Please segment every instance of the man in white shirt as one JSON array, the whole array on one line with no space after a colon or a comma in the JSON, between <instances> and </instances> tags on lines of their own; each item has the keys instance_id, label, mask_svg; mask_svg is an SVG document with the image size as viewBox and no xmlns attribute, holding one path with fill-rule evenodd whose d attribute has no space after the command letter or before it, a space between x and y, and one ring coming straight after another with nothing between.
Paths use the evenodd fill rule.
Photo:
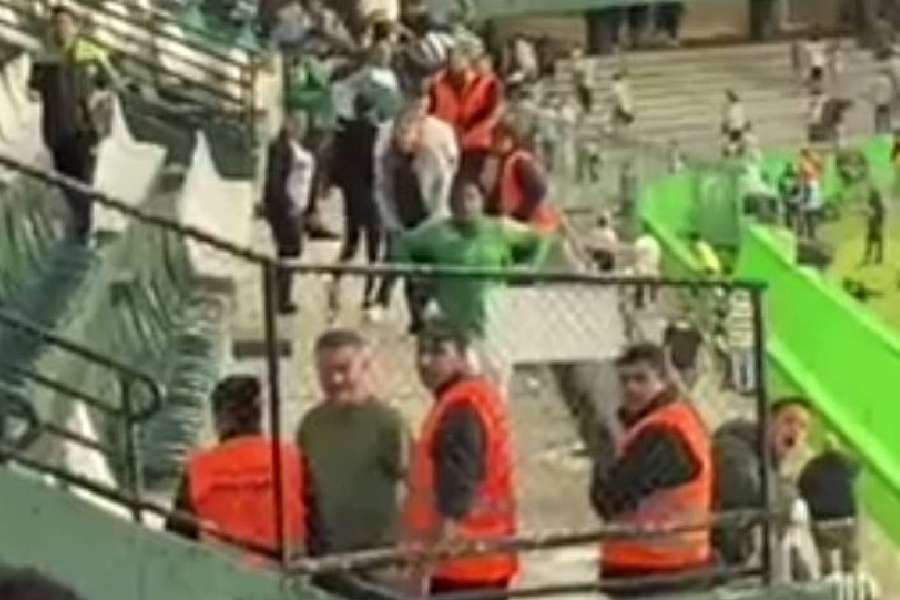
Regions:
<instances>
[{"instance_id":1,"label":"man in white shirt","mask_svg":"<svg viewBox=\"0 0 900 600\"><path fill-rule=\"evenodd\" d=\"M393 120L382 125L375 143L374 176L374 196L386 235L389 248L396 243L399 235L423 224L450 217L449 198L453 180L460 166L460 152L455 131L450 125L437 118L427 114L427 106L424 99L420 99L406 108ZM411 315L411 328L416 328L421 322L427 297L413 284L407 281L407 298ZM396 277L385 277L377 294L377 306L383 309L388 307ZM374 309L371 314L377 320L377 313Z\"/></svg>"},{"instance_id":2,"label":"man in white shirt","mask_svg":"<svg viewBox=\"0 0 900 600\"><path fill-rule=\"evenodd\" d=\"M264 187L263 214L270 227L278 255L282 258L299 258L302 253L302 239L300 222L301 205L309 196L315 164L314 157L297 142L304 129L302 114L286 113L281 130L268 148L267 175ZM289 271L278 272L278 306L280 314L293 314L298 310L291 297L292 276Z\"/></svg>"},{"instance_id":3,"label":"man in white shirt","mask_svg":"<svg viewBox=\"0 0 900 600\"><path fill-rule=\"evenodd\" d=\"M612 78L611 101L612 107L611 124L613 128L614 132L621 132L631 124L635 119L634 108L634 104L626 71L617 71Z\"/></svg>"},{"instance_id":4,"label":"man in white shirt","mask_svg":"<svg viewBox=\"0 0 900 600\"><path fill-rule=\"evenodd\" d=\"M722 124L722 132L725 137L725 148L739 147L743 141L743 137L749 123L745 111L744 107L737 93L730 89L725 91L726 103L723 109Z\"/></svg>"}]
</instances>

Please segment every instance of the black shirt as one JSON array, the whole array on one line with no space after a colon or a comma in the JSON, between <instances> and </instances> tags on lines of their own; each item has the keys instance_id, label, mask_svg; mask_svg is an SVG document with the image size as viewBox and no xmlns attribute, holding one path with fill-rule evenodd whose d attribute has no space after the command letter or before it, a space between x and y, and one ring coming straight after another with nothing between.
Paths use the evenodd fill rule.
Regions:
<instances>
[{"instance_id":1,"label":"black shirt","mask_svg":"<svg viewBox=\"0 0 900 600\"><path fill-rule=\"evenodd\" d=\"M437 500L437 511L445 518L459 521L465 518L470 511L487 473L487 433L481 418L474 408L465 404L447 411L438 427L431 455L435 465L435 488ZM438 397L445 390L460 381L455 379L438 391Z\"/></svg>"}]
</instances>

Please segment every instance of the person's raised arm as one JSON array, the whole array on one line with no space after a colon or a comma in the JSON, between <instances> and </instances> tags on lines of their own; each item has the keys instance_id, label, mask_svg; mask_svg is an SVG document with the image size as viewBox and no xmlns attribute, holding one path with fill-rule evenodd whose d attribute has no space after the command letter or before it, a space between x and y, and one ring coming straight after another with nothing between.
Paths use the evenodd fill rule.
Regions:
<instances>
[{"instance_id":1,"label":"person's raised arm","mask_svg":"<svg viewBox=\"0 0 900 600\"><path fill-rule=\"evenodd\" d=\"M501 222L501 229L503 237L510 248L516 264L520 266L530 266L537 267L543 264L549 253L552 243L552 238L542 234L530 226L504 218Z\"/></svg>"}]
</instances>

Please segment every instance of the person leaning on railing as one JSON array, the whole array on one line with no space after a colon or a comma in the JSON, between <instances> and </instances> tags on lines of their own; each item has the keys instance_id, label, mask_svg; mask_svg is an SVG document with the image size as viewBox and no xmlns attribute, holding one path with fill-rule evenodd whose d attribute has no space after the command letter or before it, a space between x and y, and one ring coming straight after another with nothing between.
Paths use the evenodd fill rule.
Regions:
<instances>
[{"instance_id":1,"label":"person leaning on railing","mask_svg":"<svg viewBox=\"0 0 900 600\"><path fill-rule=\"evenodd\" d=\"M191 456L174 501L174 513L166 522L166 530L184 537L218 545L242 547L250 564L265 564L268 559L277 560L284 548L278 546L280 536L275 512L276 492L276 479L274 475L272 440L262 434L261 384L257 378L250 376L231 376L219 383L212 395L212 408L219 441L213 447L197 451ZM294 445L284 444L281 449L283 503L282 512L286 549L290 552L302 550L306 542L307 518L304 469L299 451Z\"/></svg>"},{"instance_id":2,"label":"person leaning on railing","mask_svg":"<svg viewBox=\"0 0 900 600\"><path fill-rule=\"evenodd\" d=\"M95 175L98 145L103 137L108 134L111 121L111 97L105 90L116 83L117 77L104 50L82 36L78 15L67 7L57 6L51 13L52 32L44 54L36 59L28 87L39 95L42 105L42 134L53 160L54 168L64 175L90 185ZM72 213L71 226L72 238L81 243L87 243L92 229L92 208L90 199L77 192L66 190L65 197Z\"/></svg>"},{"instance_id":3,"label":"person leaning on railing","mask_svg":"<svg viewBox=\"0 0 900 600\"><path fill-rule=\"evenodd\" d=\"M639 344L627 348L615 362L623 396L619 416L627 431L615 452L598 453L590 490L590 500L599 517L609 523L640 528L688 526L705 523L711 516L713 485L713 468L710 436L702 419L693 406L681 396L671 379L664 349L651 344ZM611 539L603 543L600 561L600 575L602 580L672 575L688 575L714 566L709 527L700 525L696 530L644 539ZM642 597L647 594L695 589L696 580L676 583L647 583L613 595L617 597Z\"/></svg>"}]
</instances>

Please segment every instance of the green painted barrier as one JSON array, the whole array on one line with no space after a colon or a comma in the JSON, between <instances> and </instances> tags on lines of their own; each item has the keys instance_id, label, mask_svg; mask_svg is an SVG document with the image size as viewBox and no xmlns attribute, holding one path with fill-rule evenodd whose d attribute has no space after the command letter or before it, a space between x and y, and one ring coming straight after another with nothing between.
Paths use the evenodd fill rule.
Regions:
<instances>
[{"instance_id":1,"label":"green painted barrier","mask_svg":"<svg viewBox=\"0 0 900 600\"><path fill-rule=\"evenodd\" d=\"M900 413L900 406L890 400L900 383L900 338L878 321L877 317L815 271L795 265L795 242L789 233L753 224L742 229L736 277L768 282L767 302L769 387L774 394L801 392L813 399L827 426L851 447L866 468L858 486L868 511L895 542L900 544L900 438L895 432ZM702 276L683 234L692 227L690 218L701 204L698 188L689 185L691 173L660 179L642 190L641 214L646 228L658 237L664 252L664 272L674 276ZM878 185L887 185L894 179L889 157L890 139L877 137L860 148L869 160L873 178ZM778 174L790 154L768 156L764 168ZM835 183L834 197L843 197Z\"/></svg>"}]
</instances>

